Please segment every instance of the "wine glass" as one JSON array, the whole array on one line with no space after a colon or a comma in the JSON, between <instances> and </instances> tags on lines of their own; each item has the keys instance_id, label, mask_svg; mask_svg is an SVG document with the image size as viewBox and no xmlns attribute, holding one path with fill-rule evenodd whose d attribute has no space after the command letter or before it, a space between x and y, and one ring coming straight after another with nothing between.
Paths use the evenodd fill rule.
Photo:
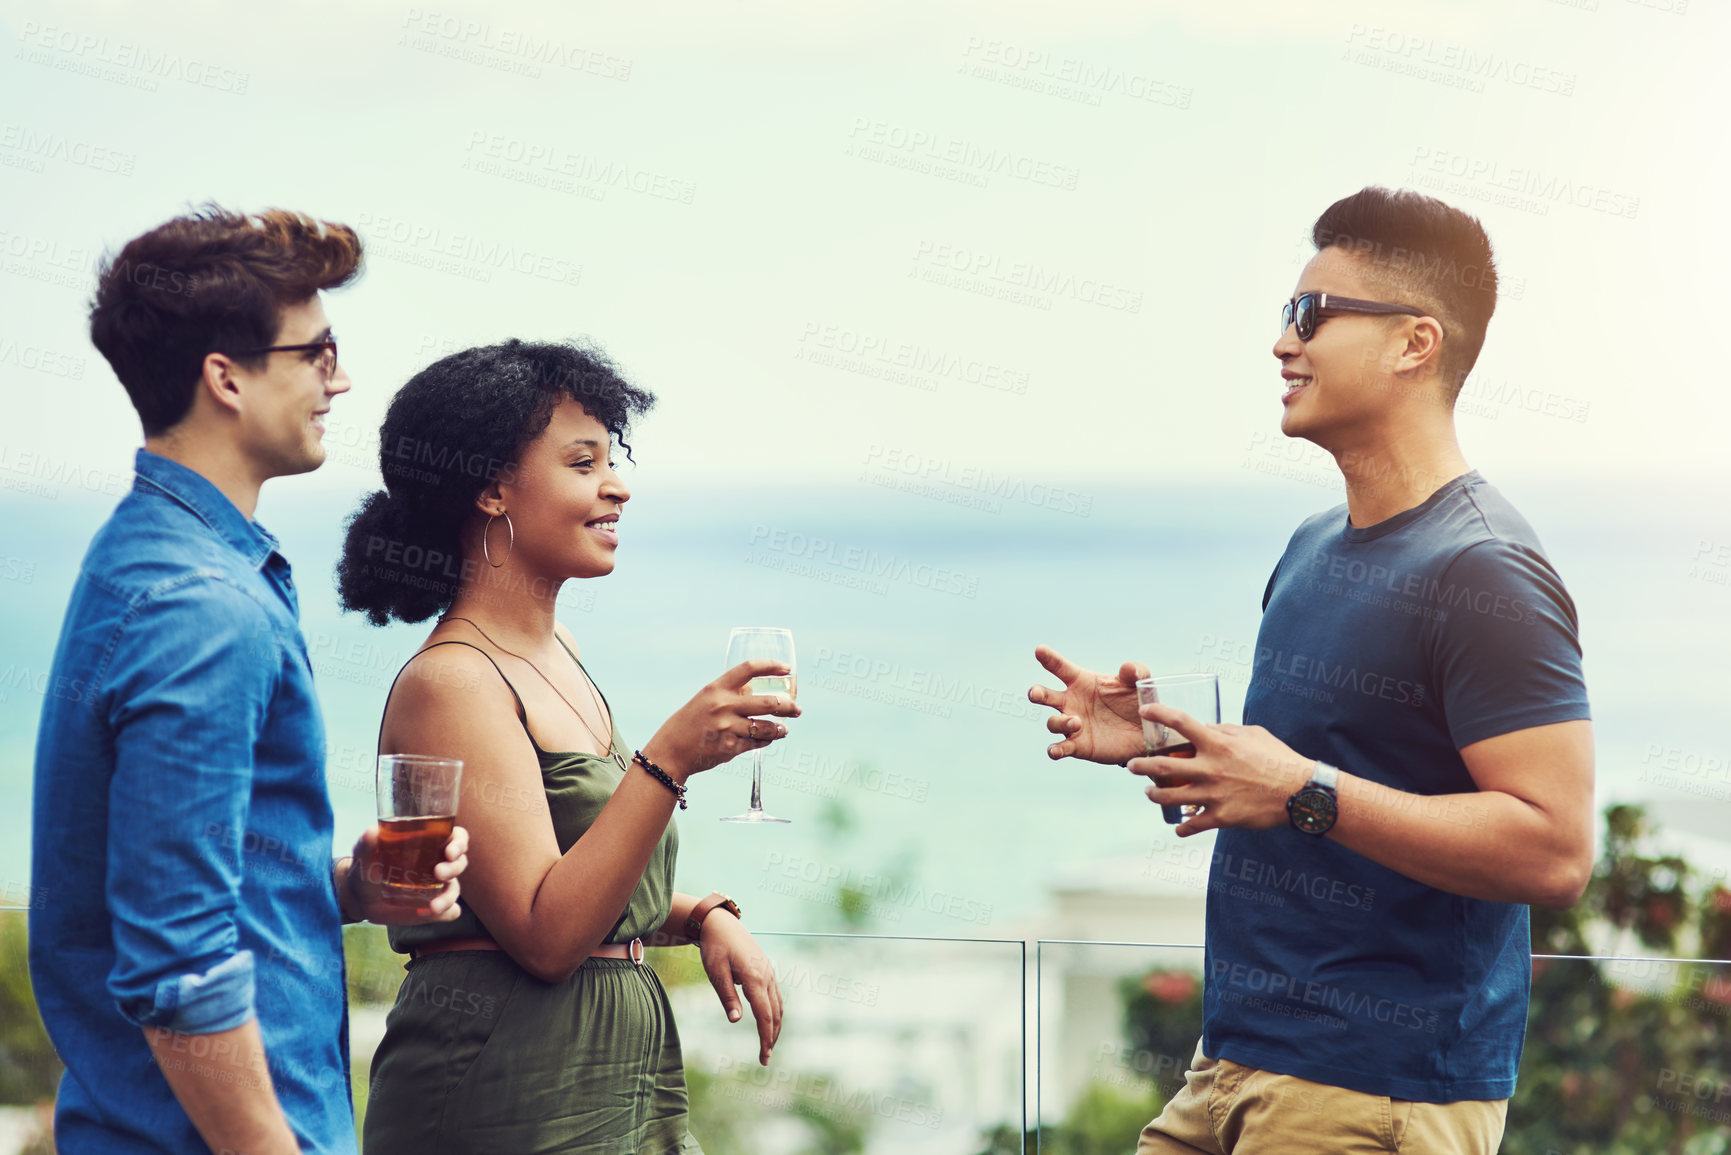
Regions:
<instances>
[{"instance_id":1,"label":"wine glass","mask_svg":"<svg viewBox=\"0 0 1731 1155\"><path fill-rule=\"evenodd\" d=\"M1183 674L1141 679L1136 682L1139 706L1161 701L1184 711L1201 723L1218 725L1221 717L1218 674ZM1146 754L1180 758L1195 757L1196 748L1177 731L1145 717L1142 721ZM1181 823L1185 816L1181 806L1162 805L1163 818L1169 824Z\"/></svg>"},{"instance_id":2,"label":"wine glass","mask_svg":"<svg viewBox=\"0 0 1731 1155\"><path fill-rule=\"evenodd\" d=\"M746 689L749 694L782 694L793 700L797 690L794 643L790 629L770 627L736 627L731 632L724 661L728 669L751 659L770 659L784 664L790 672L786 675L763 676L751 679ZM761 802L762 746L753 750L753 767L750 806L745 813L721 818L723 822L786 823L790 820L769 815L763 810Z\"/></svg>"}]
</instances>

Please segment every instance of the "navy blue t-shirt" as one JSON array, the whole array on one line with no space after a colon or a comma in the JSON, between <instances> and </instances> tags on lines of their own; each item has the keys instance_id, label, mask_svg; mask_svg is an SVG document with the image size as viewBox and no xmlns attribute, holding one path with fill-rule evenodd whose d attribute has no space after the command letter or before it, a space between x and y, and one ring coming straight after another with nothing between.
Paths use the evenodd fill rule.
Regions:
<instances>
[{"instance_id":1,"label":"navy blue t-shirt","mask_svg":"<svg viewBox=\"0 0 1731 1155\"><path fill-rule=\"evenodd\" d=\"M1268 584L1243 721L1266 728L1298 753L1418 797L1475 792L1459 748L1508 732L1589 717L1575 607L1527 521L1475 471L1453 479L1420 505L1367 528L1352 527L1345 504L1307 519L1293 535ZM1334 842L1282 826L1264 830L1221 829L1211 867L1207 911L1204 1054L1271 1071L1392 1098L1431 1103L1512 1096L1524 1035L1531 972L1528 907L1461 897L1415 881ZM1413 805L1441 821L1475 822L1474 808L1419 798Z\"/></svg>"}]
</instances>

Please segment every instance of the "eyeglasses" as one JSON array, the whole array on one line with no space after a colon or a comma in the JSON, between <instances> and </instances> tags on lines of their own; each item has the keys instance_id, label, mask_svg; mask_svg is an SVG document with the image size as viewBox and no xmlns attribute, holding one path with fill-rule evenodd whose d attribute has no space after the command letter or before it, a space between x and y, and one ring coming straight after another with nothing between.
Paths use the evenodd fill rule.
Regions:
<instances>
[{"instance_id":1,"label":"eyeglasses","mask_svg":"<svg viewBox=\"0 0 1731 1155\"><path fill-rule=\"evenodd\" d=\"M1337 296L1318 292L1305 292L1290 300L1282 308L1281 333L1289 326L1296 325L1298 338L1304 342L1312 338L1318 325L1331 313L1357 313L1361 314L1427 316L1423 310L1412 307Z\"/></svg>"},{"instance_id":2,"label":"eyeglasses","mask_svg":"<svg viewBox=\"0 0 1731 1155\"><path fill-rule=\"evenodd\" d=\"M237 357L247 357L275 352L308 352L320 349L321 355L313 362L318 368L324 382L328 383L334 376L338 354L335 336L320 341L302 344L263 347L240 351L230 355Z\"/></svg>"}]
</instances>

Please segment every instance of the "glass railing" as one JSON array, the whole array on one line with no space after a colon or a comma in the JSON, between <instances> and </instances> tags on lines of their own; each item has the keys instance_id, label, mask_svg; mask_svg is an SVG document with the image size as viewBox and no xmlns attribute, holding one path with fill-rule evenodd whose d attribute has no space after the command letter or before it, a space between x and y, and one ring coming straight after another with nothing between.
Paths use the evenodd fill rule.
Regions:
<instances>
[{"instance_id":1,"label":"glass railing","mask_svg":"<svg viewBox=\"0 0 1731 1155\"><path fill-rule=\"evenodd\" d=\"M759 1065L756 1028L749 1012L729 1024L694 949L649 950L648 960L669 992L685 1058L692 1129L709 1155L774 1155L810 1152L976 1155L1026 1132L1025 945L1023 941L754 932L774 966L783 1005L783 1028L769 1067ZM26 910L0 908L0 1155L52 1155L51 1107L61 1068L34 1008L26 955ZM357 1123L365 1116L369 1065L404 976L403 957L389 950L382 927L352 926L345 929L352 1071Z\"/></svg>"},{"instance_id":2,"label":"glass railing","mask_svg":"<svg viewBox=\"0 0 1731 1155\"><path fill-rule=\"evenodd\" d=\"M1036 1092L1033 1097L1038 1150L1046 1155L1133 1150L1138 1132L1181 1085L1201 1031L1202 948L1198 946L1041 940L1034 947Z\"/></svg>"},{"instance_id":3,"label":"glass railing","mask_svg":"<svg viewBox=\"0 0 1731 1155\"><path fill-rule=\"evenodd\" d=\"M656 965L670 991L685 1053L693 1132L710 1155L812 1152L976 1154L986 1150L990 1136L1025 1133L1025 943L1013 941L757 932L756 937L773 961L784 1006L783 1033L768 1067L759 1066L756 1035L748 1016L730 1025L692 950L662 951Z\"/></svg>"},{"instance_id":4,"label":"glass railing","mask_svg":"<svg viewBox=\"0 0 1731 1155\"><path fill-rule=\"evenodd\" d=\"M1731 1150L1731 963L1669 959L1539 956L1534 959L1532 998L1517 1092L1511 1103L1503 1151L1509 1155L1656 1155L1724 1155Z\"/></svg>"},{"instance_id":5,"label":"glass railing","mask_svg":"<svg viewBox=\"0 0 1731 1155\"><path fill-rule=\"evenodd\" d=\"M1501 1151L1505 1155L1723 1155L1731 1150L1731 963L1649 958L1535 956L1526 1043ZM1177 1090L1201 1035L1202 950L1199 946L1048 941L1035 943L1037 1150L1044 1155L1085 1155L1132 1150L1136 1134ZM1292 1110L1305 1110L1306 1100L1294 1097Z\"/></svg>"},{"instance_id":6,"label":"glass railing","mask_svg":"<svg viewBox=\"0 0 1731 1155\"><path fill-rule=\"evenodd\" d=\"M917 1155L1103 1155L1133 1150L1136 1134L1181 1086L1201 1029L1202 949L1185 944L955 939L756 931L775 968L784 1006L784 1029L769 1067L759 1066L752 1018L729 1024L693 950L651 951L649 960L669 991L684 1049L693 1130L711 1155L908 1152ZM1731 962L1537 955L1524 1056L1501 1150L1506 1155L1722 1155L1731 1151ZM25 910L0 909L0 1155L51 1153L50 1113L60 1069L31 999L25 948ZM355 1105L364 1114L368 1067L405 971L378 927L346 929Z\"/></svg>"},{"instance_id":7,"label":"glass railing","mask_svg":"<svg viewBox=\"0 0 1731 1155\"><path fill-rule=\"evenodd\" d=\"M986 1150L993 1137L1025 1133L1025 945L1023 941L754 932L775 970L783 1005L783 1029L768 1067L758 1064L759 1041L750 1011L731 1024L693 949L649 950L648 958L669 993L684 1055L692 1131L709 1155L772 1155L811 1152L976 1154ZM345 934L349 960L351 1054L358 1114L365 1115L366 1073L403 975L402 956L391 953L378 927L350 927Z\"/></svg>"},{"instance_id":8,"label":"glass railing","mask_svg":"<svg viewBox=\"0 0 1731 1155\"><path fill-rule=\"evenodd\" d=\"M32 991L27 958L27 908L0 908L0 1152L4 1155L53 1155L51 1120L53 1100L62 1069L38 1015Z\"/></svg>"}]
</instances>

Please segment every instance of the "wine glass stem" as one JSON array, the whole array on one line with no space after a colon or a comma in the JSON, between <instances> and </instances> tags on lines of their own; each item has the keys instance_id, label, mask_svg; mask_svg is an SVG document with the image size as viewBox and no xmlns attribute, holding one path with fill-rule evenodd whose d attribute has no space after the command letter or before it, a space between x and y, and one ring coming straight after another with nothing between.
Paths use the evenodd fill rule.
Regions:
<instances>
[{"instance_id":1,"label":"wine glass stem","mask_svg":"<svg viewBox=\"0 0 1731 1155\"><path fill-rule=\"evenodd\" d=\"M762 748L754 750L750 811L762 811L761 798Z\"/></svg>"}]
</instances>

